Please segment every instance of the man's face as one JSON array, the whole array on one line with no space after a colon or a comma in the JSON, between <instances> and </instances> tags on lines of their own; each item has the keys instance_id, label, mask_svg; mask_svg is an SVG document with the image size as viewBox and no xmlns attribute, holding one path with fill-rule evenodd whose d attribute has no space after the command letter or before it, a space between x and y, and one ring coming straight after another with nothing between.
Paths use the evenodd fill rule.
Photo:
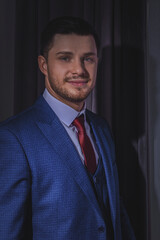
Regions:
<instances>
[{"instance_id":1,"label":"man's face","mask_svg":"<svg viewBox=\"0 0 160 240\"><path fill-rule=\"evenodd\" d=\"M47 61L42 55L38 58L40 70L44 73L45 77L45 85L47 89L54 97L75 109L79 111L83 108L84 101L94 87L95 86L98 60L97 55L97 50L94 38L91 35L87 36L81 36L74 34L65 35L63 34L56 34L53 41L53 47L49 50Z\"/></svg>"}]
</instances>

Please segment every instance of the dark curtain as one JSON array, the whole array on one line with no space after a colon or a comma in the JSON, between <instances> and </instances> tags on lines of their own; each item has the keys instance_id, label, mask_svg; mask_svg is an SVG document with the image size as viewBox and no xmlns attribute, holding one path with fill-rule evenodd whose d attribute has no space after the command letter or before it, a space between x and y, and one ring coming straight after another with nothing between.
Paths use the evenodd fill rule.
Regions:
<instances>
[{"instance_id":1,"label":"dark curtain","mask_svg":"<svg viewBox=\"0 0 160 240\"><path fill-rule=\"evenodd\" d=\"M137 239L149 239L148 213L148 170L147 147L148 128L147 115L147 103L146 66L146 31L145 27L146 21L146 4L145 0L140 0L130 1L122 0L120 4L121 10L121 22L120 27L115 26L115 31L119 33L120 38L119 45L114 45L113 54L113 68L112 105L112 118L113 130L115 138L117 155L117 161L119 172L121 196L125 196L124 201L130 215L136 233ZM148 225L148 233L146 230Z\"/></svg>"},{"instance_id":2,"label":"dark curtain","mask_svg":"<svg viewBox=\"0 0 160 240\"><path fill-rule=\"evenodd\" d=\"M147 140L147 110L145 73L146 35L145 31L146 19L146 0L136 0L132 1L124 0L103 0L99 1L93 0L34 0L18 0L14 1L4 0L0 2L0 9L1 35L0 44L2 51L0 70L1 78L0 102L1 120L2 120L13 114L16 114L32 104L39 95L43 92L44 86L43 76L38 69L37 61L37 57L39 53L39 47L40 33L49 20L54 17L66 15L78 16L83 18L90 22L95 28L100 38L102 47L98 73L96 90L93 92L88 101L90 108L103 116L109 123L112 129L116 147L117 161L120 183L120 191L138 240L144 240L149 239L149 229L148 186Z\"/></svg>"},{"instance_id":3,"label":"dark curtain","mask_svg":"<svg viewBox=\"0 0 160 240\"><path fill-rule=\"evenodd\" d=\"M99 82L98 87L98 112L107 119L112 128L116 145L117 163L119 172L120 188L120 192L128 212L136 234L137 239L149 239L149 234L150 228L149 224L148 189L148 170L147 147L147 119L146 76L146 2L137 0L133 1L121 0L110 1L109 9L105 8L107 17L104 15L101 16L102 26L102 37L103 41L102 58L102 62L100 65L98 77Z\"/></svg>"}]
</instances>

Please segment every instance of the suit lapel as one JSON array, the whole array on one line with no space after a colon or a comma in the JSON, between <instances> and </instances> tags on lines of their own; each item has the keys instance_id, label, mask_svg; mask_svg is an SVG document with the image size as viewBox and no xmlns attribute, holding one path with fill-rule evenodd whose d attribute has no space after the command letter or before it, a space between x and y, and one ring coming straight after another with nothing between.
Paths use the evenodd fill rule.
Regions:
<instances>
[{"instance_id":1,"label":"suit lapel","mask_svg":"<svg viewBox=\"0 0 160 240\"><path fill-rule=\"evenodd\" d=\"M114 147L110 145L112 144L113 145L108 138L106 142L106 137L107 137L102 131L101 127L93 120L92 115L91 117L88 111L87 114L93 133L95 137L96 143L102 158L104 168L105 172L107 188L109 197L109 201L110 205L112 222L115 229L116 219L116 205L117 207L116 200L116 196L117 196L115 183L116 182L112 180L115 179L113 168L113 160L111 154L111 148Z\"/></svg>"},{"instance_id":2,"label":"suit lapel","mask_svg":"<svg viewBox=\"0 0 160 240\"><path fill-rule=\"evenodd\" d=\"M97 211L100 215L101 213L94 191L90 182L90 180L86 171L84 167L77 151L68 134L56 115L55 114L51 109L44 99L42 100L41 98L41 110L45 109L45 113L43 110L43 113L38 110L39 119L41 119L35 122L43 134L48 140L51 145L52 145L53 149L58 155L60 160L64 163L65 167L69 169L69 174L73 177L84 193L93 206Z\"/></svg>"}]
</instances>

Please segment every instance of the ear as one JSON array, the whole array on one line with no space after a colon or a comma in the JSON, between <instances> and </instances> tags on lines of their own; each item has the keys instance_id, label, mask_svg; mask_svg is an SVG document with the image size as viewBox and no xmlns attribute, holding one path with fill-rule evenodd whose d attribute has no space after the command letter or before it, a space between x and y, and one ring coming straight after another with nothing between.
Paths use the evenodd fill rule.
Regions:
<instances>
[{"instance_id":1,"label":"ear","mask_svg":"<svg viewBox=\"0 0 160 240\"><path fill-rule=\"evenodd\" d=\"M47 62L45 58L41 55L39 55L38 58L38 63L40 71L46 76L48 75L47 66Z\"/></svg>"}]
</instances>

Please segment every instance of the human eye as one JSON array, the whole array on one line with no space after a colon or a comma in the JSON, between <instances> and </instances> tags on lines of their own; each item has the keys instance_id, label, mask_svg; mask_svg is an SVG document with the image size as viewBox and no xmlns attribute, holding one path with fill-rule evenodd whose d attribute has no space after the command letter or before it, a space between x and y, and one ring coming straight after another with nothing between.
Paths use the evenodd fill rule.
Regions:
<instances>
[{"instance_id":1,"label":"human eye","mask_svg":"<svg viewBox=\"0 0 160 240\"><path fill-rule=\"evenodd\" d=\"M94 63L95 62L95 58L93 57L84 57L84 61L90 63Z\"/></svg>"},{"instance_id":2,"label":"human eye","mask_svg":"<svg viewBox=\"0 0 160 240\"><path fill-rule=\"evenodd\" d=\"M59 58L60 60L65 62L69 62L71 58L68 56L60 56Z\"/></svg>"}]
</instances>

